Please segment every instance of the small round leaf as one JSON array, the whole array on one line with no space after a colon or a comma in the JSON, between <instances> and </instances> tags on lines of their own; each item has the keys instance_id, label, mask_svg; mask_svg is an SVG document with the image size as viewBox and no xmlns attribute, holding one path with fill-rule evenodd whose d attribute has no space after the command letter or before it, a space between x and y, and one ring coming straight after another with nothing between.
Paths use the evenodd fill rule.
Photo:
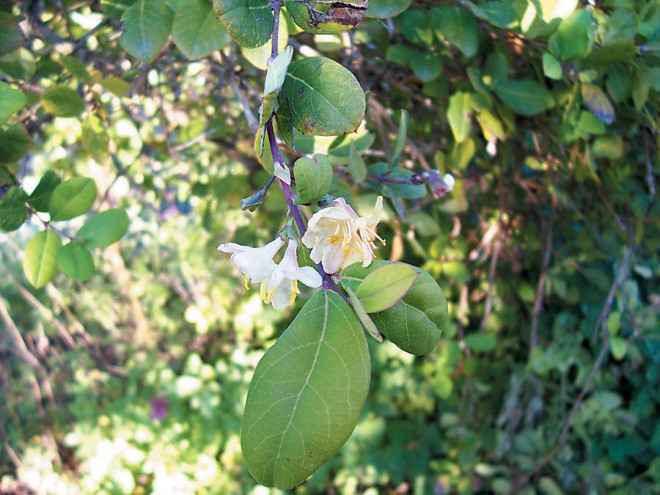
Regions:
<instances>
[{"instance_id":1,"label":"small round leaf","mask_svg":"<svg viewBox=\"0 0 660 495\"><path fill-rule=\"evenodd\" d=\"M81 177L78 177L67 180L56 187L51 196L49 204L49 211L52 221L62 221L71 219L87 212L93 204L96 198L97 190L95 181L93 179Z\"/></svg>"},{"instance_id":2,"label":"small round leaf","mask_svg":"<svg viewBox=\"0 0 660 495\"><path fill-rule=\"evenodd\" d=\"M81 281L86 280L92 277L95 271L93 258L89 249L75 243L69 243L59 249L56 259L56 263L59 270L72 279Z\"/></svg>"},{"instance_id":3,"label":"small round leaf","mask_svg":"<svg viewBox=\"0 0 660 495\"><path fill-rule=\"evenodd\" d=\"M58 235L51 230L47 229L37 234L28 241L25 251L23 262L24 272L28 280L34 287L39 288L43 287L54 277L57 272L56 257L61 245L61 241Z\"/></svg>"},{"instance_id":4,"label":"small round leaf","mask_svg":"<svg viewBox=\"0 0 660 495\"><path fill-rule=\"evenodd\" d=\"M89 248L103 248L121 239L128 229L129 223L129 217L123 209L112 209L97 214L90 218L80 229L76 234L76 238L82 241L85 246Z\"/></svg>"}]
</instances>

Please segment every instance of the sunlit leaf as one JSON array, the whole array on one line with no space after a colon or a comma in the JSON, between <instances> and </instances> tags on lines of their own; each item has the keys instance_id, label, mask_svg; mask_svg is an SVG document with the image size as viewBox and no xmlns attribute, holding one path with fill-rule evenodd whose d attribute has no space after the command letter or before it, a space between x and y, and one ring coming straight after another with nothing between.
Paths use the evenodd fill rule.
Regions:
<instances>
[{"instance_id":1,"label":"sunlit leaf","mask_svg":"<svg viewBox=\"0 0 660 495\"><path fill-rule=\"evenodd\" d=\"M272 34L274 19L269 0L214 0L213 4L216 13L229 34L236 43L243 47L254 48L264 45L270 38Z\"/></svg>"},{"instance_id":2,"label":"sunlit leaf","mask_svg":"<svg viewBox=\"0 0 660 495\"><path fill-rule=\"evenodd\" d=\"M92 206L96 198L97 190L95 181L93 179L81 177L76 177L67 180L56 187L52 193L49 204L49 211L52 221L61 221L70 219L86 213Z\"/></svg>"},{"instance_id":3,"label":"sunlit leaf","mask_svg":"<svg viewBox=\"0 0 660 495\"><path fill-rule=\"evenodd\" d=\"M368 274L357 288L356 293L364 308L369 313L376 313L390 308L400 301L407 293L419 275L419 271L410 265L403 263L390 263L379 267Z\"/></svg>"},{"instance_id":4,"label":"sunlit leaf","mask_svg":"<svg viewBox=\"0 0 660 495\"><path fill-rule=\"evenodd\" d=\"M461 8L452 6L438 6L432 8L430 12L431 18L434 24L436 35L442 40L446 40L454 45L467 57L472 57L477 53L479 40L479 36L478 25L473 14Z\"/></svg>"},{"instance_id":5,"label":"sunlit leaf","mask_svg":"<svg viewBox=\"0 0 660 495\"><path fill-rule=\"evenodd\" d=\"M410 5L412 0L369 0L366 16L373 18L379 18L384 19L394 17L407 10Z\"/></svg>"},{"instance_id":6,"label":"sunlit leaf","mask_svg":"<svg viewBox=\"0 0 660 495\"><path fill-rule=\"evenodd\" d=\"M133 5L126 9L122 17L124 31L119 40L122 47L134 57L146 63L151 63L162 50L170 35L173 13L162 0L137 0Z\"/></svg>"},{"instance_id":7,"label":"sunlit leaf","mask_svg":"<svg viewBox=\"0 0 660 495\"><path fill-rule=\"evenodd\" d=\"M369 315L381 333L389 340L403 350L415 355L427 354L433 350L437 344L448 323L448 305L443 292L431 275L424 271L420 270L420 274L402 300L390 308L380 312ZM341 283L356 289L370 272L388 263L381 260L375 260L367 269L358 264L351 265L342 271Z\"/></svg>"},{"instance_id":8,"label":"sunlit leaf","mask_svg":"<svg viewBox=\"0 0 660 495\"><path fill-rule=\"evenodd\" d=\"M362 121L365 110L365 96L355 76L348 70L335 61L322 57L310 57L291 63L283 86L279 94L280 108L278 112L278 124L285 124L284 120L293 118L293 127L304 134L321 135L338 135L355 131Z\"/></svg>"},{"instance_id":9,"label":"sunlit leaf","mask_svg":"<svg viewBox=\"0 0 660 495\"><path fill-rule=\"evenodd\" d=\"M216 17L211 2L207 0L190 0L185 2L185 6L177 10L173 20L172 29L172 35L174 42L184 55L190 59L202 58L229 44L231 39L222 23Z\"/></svg>"},{"instance_id":10,"label":"sunlit leaf","mask_svg":"<svg viewBox=\"0 0 660 495\"><path fill-rule=\"evenodd\" d=\"M615 118L615 114L613 106L603 91L598 86L591 84L583 84L581 90L582 96L586 107L599 119L606 124L611 124Z\"/></svg>"},{"instance_id":11,"label":"sunlit leaf","mask_svg":"<svg viewBox=\"0 0 660 495\"><path fill-rule=\"evenodd\" d=\"M308 204L317 201L327 194L332 183L333 175L332 167L327 156L318 154L313 158L301 157L294 163L294 175L296 180L297 204Z\"/></svg>"},{"instance_id":12,"label":"sunlit leaf","mask_svg":"<svg viewBox=\"0 0 660 495\"><path fill-rule=\"evenodd\" d=\"M62 181L60 177L56 173L51 170L49 170L44 173L37 186L33 191L28 199L29 205L37 211L42 212L48 212L50 200L52 194L55 189Z\"/></svg>"},{"instance_id":13,"label":"sunlit leaf","mask_svg":"<svg viewBox=\"0 0 660 495\"><path fill-rule=\"evenodd\" d=\"M13 88L6 84L0 82L0 125L5 123L8 119L22 108L26 102L26 97L20 90Z\"/></svg>"},{"instance_id":14,"label":"sunlit leaf","mask_svg":"<svg viewBox=\"0 0 660 495\"><path fill-rule=\"evenodd\" d=\"M103 248L121 239L128 229L129 223L129 217L123 209L111 209L99 213L93 216L80 228L76 234L76 238L82 241L86 247L93 248Z\"/></svg>"},{"instance_id":15,"label":"sunlit leaf","mask_svg":"<svg viewBox=\"0 0 660 495\"><path fill-rule=\"evenodd\" d=\"M88 249L74 242L70 242L59 249L56 258L57 268L67 276L74 280L84 281L92 277L95 271L92 255Z\"/></svg>"},{"instance_id":16,"label":"sunlit leaf","mask_svg":"<svg viewBox=\"0 0 660 495\"><path fill-rule=\"evenodd\" d=\"M48 112L58 117L75 117L84 111L84 103L80 95L74 90L66 86L60 85L54 85L41 94L41 99L44 109Z\"/></svg>"},{"instance_id":17,"label":"sunlit leaf","mask_svg":"<svg viewBox=\"0 0 660 495\"><path fill-rule=\"evenodd\" d=\"M27 210L25 204L27 196L23 189L17 186L13 186L6 191L0 199L0 230L5 231L13 231L19 228L25 222Z\"/></svg>"},{"instance_id":18,"label":"sunlit leaf","mask_svg":"<svg viewBox=\"0 0 660 495\"><path fill-rule=\"evenodd\" d=\"M523 79L521 80L506 80L495 83L492 88L496 94L505 105L518 114L526 116L532 116L544 112L554 104L552 96L546 88L536 81L531 79Z\"/></svg>"},{"instance_id":19,"label":"sunlit leaf","mask_svg":"<svg viewBox=\"0 0 660 495\"><path fill-rule=\"evenodd\" d=\"M370 377L370 363L365 336L357 318L348 304L337 293L320 290L308 301L286 330L260 361L254 374L247 397L241 435L241 445L248 469L259 483L283 489L291 489L303 481L338 450L354 429L367 394Z\"/></svg>"},{"instance_id":20,"label":"sunlit leaf","mask_svg":"<svg viewBox=\"0 0 660 495\"><path fill-rule=\"evenodd\" d=\"M34 235L27 244L25 250L23 262L24 271L27 279L35 288L40 288L47 284L57 273L56 259L61 243L60 237L49 228Z\"/></svg>"},{"instance_id":21,"label":"sunlit leaf","mask_svg":"<svg viewBox=\"0 0 660 495\"><path fill-rule=\"evenodd\" d=\"M472 107L469 93L461 92L456 92L449 98L449 102L447 110L447 118L453 135L456 142L460 143L466 140L471 135L471 117Z\"/></svg>"}]
</instances>

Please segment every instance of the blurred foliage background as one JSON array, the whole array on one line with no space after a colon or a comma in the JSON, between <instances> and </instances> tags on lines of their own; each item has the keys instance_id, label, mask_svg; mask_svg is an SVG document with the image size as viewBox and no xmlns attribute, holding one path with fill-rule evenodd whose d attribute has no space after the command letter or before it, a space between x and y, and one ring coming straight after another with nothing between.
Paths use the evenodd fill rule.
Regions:
<instances>
[{"instance_id":1,"label":"blurred foliage background","mask_svg":"<svg viewBox=\"0 0 660 495\"><path fill-rule=\"evenodd\" d=\"M294 492L300 494L590 493L647 494L660 492L659 212L657 200L660 8L655 1L611 0L601 2L504 0L485 2L370 0L370 16L356 30L338 35L311 35L284 21L280 33L303 56L321 53L351 69L368 95L366 122L357 134L340 139L297 136L298 151L328 153L337 169L334 193L349 196L358 205L372 205L380 185L364 181L360 171L401 153L400 166L417 172L434 168L457 176L456 189L443 199L431 199L401 188L388 191L387 215L378 232L388 243L379 256L423 265L446 291L454 326L431 355L415 358L386 343L372 345L373 373L369 397L357 429L338 455ZM20 185L28 194L49 169L62 177L92 177L99 190L93 211L124 207L130 218L129 231L120 242L94 252L95 274L84 282L59 275L41 289L32 288L23 274L22 259L27 241L45 226L34 214L15 232L0 234L0 438L0 494L264 494L277 492L256 485L243 466L239 443L242 409L252 371L265 349L286 326L297 310L279 312L263 304L255 291L245 291L228 260L215 252L218 242L265 243L280 229L285 208L281 193L274 187L256 214L240 211L239 201L262 187L269 177L254 153L254 121L269 48L239 49L216 23L207 32L190 15L209 15L210 2L161 1L153 17L167 26L163 45L149 64L135 60L122 33L122 17L135 0L0 1L0 90L19 89L27 104L0 127L0 186ZM81 218L60 227L65 235L81 226ZM403 129L405 147L396 146Z\"/></svg>"}]
</instances>

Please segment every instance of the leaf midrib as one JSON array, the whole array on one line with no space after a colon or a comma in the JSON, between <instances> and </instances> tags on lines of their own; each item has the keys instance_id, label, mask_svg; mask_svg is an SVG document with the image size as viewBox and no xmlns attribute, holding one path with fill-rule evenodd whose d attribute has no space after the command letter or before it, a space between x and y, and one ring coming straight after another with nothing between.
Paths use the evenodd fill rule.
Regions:
<instances>
[{"instance_id":1,"label":"leaf midrib","mask_svg":"<svg viewBox=\"0 0 660 495\"><path fill-rule=\"evenodd\" d=\"M327 293L323 290L324 298L324 316L322 329L313 361L304 383L297 394L288 423L282 432L280 444L278 448L275 460L279 460L284 442L286 436L293 423L293 419L296 413L297 407L304 390L309 386L310 379L318 362L318 358L323 342L327 328L329 302Z\"/></svg>"}]
</instances>

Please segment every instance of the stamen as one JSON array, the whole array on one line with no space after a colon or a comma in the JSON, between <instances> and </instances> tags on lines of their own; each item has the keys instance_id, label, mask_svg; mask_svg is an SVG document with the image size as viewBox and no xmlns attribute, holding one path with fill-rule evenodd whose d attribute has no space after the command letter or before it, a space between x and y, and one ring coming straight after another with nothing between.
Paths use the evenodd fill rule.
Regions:
<instances>
[{"instance_id":1,"label":"stamen","mask_svg":"<svg viewBox=\"0 0 660 495\"><path fill-rule=\"evenodd\" d=\"M291 280L292 285L292 289L290 299L290 303L289 301L290 306L293 306L297 296L300 292L298 288L298 281L294 279L295 280Z\"/></svg>"}]
</instances>

